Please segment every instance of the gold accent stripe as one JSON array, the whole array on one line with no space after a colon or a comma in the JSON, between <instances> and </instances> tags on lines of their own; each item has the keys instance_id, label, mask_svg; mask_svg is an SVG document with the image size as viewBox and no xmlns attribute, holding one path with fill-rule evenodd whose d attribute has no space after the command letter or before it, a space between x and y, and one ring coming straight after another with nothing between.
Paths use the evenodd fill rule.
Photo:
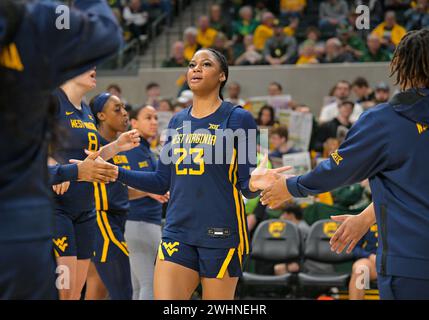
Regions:
<instances>
[{"instance_id":1,"label":"gold accent stripe","mask_svg":"<svg viewBox=\"0 0 429 320\"><path fill-rule=\"evenodd\" d=\"M216 278L218 279L222 279L223 278L229 264L234 254L235 250L235 248L232 248L231 250L230 248L226 258L223 263L221 268Z\"/></svg>"},{"instance_id":2,"label":"gold accent stripe","mask_svg":"<svg viewBox=\"0 0 429 320\"><path fill-rule=\"evenodd\" d=\"M249 240L247 234L247 221L245 217L245 206L242 198L242 196L240 200L241 208L242 222L244 234L245 244L246 250L246 254L249 254Z\"/></svg>"},{"instance_id":3,"label":"gold accent stripe","mask_svg":"<svg viewBox=\"0 0 429 320\"><path fill-rule=\"evenodd\" d=\"M107 215L105 211L101 211L101 214L109 236L110 240L117 246L118 246L121 251L127 256L129 256L129 254L127 250L116 238L112 230L108 220Z\"/></svg>"},{"instance_id":4,"label":"gold accent stripe","mask_svg":"<svg viewBox=\"0 0 429 320\"><path fill-rule=\"evenodd\" d=\"M239 194L237 188L235 187L237 182L237 172L238 166L236 162L236 152L235 147L233 153L234 159L234 174L232 175L232 179L233 195L235 202L236 211L236 215L238 223L238 230L240 242L239 244L240 248L240 252L244 252L244 243L242 229L242 221L240 211L240 205Z\"/></svg>"},{"instance_id":5,"label":"gold accent stripe","mask_svg":"<svg viewBox=\"0 0 429 320\"><path fill-rule=\"evenodd\" d=\"M110 240L106 233L105 229L102 223L100 216L100 211L97 211L96 218L98 226L101 232L102 236L104 240L103 249L102 251L101 262L106 262L108 249Z\"/></svg>"},{"instance_id":6,"label":"gold accent stripe","mask_svg":"<svg viewBox=\"0 0 429 320\"><path fill-rule=\"evenodd\" d=\"M107 211L108 209L108 198L107 194L106 185L104 183L100 183L101 195L103 206L103 211Z\"/></svg>"},{"instance_id":7,"label":"gold accent stripe","mask_svg":"<svg viewBox=\"0 0 429 320\"><path fill-rule=\"evenodd\" d=\"M93 183L94 187L94 191L95 203L95 207L97 211L101 210L100 197L99 192L98 183L95 182Z\"/></svg>"},{"instance_id":8,"label":"gold accent stripe","mask_svg":"<svg viewBox=\"0 0 429 320\"><path fill-rule=\"evenodd\" d=\"M161 241L159 245L158 252L158 256L160 260L164 260L165 259L164 254L163 254L161 245L162 241Z\"/></svg>"}]
</instances>

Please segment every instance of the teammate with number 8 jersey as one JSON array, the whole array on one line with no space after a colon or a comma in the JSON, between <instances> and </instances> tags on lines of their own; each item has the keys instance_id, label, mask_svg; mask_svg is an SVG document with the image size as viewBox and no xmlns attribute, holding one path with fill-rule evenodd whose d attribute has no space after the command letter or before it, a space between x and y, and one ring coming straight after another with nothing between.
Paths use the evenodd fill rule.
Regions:
<instances>
[{"instance_id":1,"label":"teammate with number 8 jersey","mask_svg":"<svg viewBox=\"0 0 429 320\"><path fill-rule=\"evenodd\" d=\"M79 299L86 279L90 260L94 252L96 224L96 215L94 199L94 184L87 182L78 182L72 181L68 190L64 195L55 195L55 228L53 242L58 265L64 265L68 267L70 272L70 288L60 288L60 299ZM138 145L140 140L137 131L131 131L121 134L117 140L100 149L100 139L96 126L94 117L89 106L82 101L84 96L96 86L96 71L93 69L67 82L58 89L53 92L58 101L56 118L60 128L62 128L63 142L53 151L54 159L61 164L65 164L72 160L83 160L87 156L85 150L92 152L99 151L102 159L107 160L119 152L128 150Z\"/></svg>"}]
</instances>

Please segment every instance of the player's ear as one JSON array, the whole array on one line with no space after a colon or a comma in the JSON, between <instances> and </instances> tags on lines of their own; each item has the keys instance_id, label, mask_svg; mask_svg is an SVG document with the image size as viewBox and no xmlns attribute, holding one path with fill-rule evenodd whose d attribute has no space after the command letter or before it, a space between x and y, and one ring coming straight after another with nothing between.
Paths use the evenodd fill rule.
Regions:
<instances>
[{"instance_id":1,"label":"player's ear","mask_svg":"<svg viewBox=\"0 0 429 320\"><path fill-rule=\"evenodd\" d=\"M99 121L105 121L106 117L105 113L103 112L98 112L97 115L96 115Z\"/></svg>"},{"instance_id":2,"label":"player's ear","mask_svg":"<svg viewBox=\"0 0 429 320\"><path fill-rule=\"evenodd\" d=\"M221 84L222 82L226 81L226 77L224 72L222 72L220 76L219 82L220 80Z\"/></svg>"},{"instance_id":3,"label":"player's ear","mask_svg":"<svg viewBox=\"0 0 429 320\"><path fill-rule=\"evenodd\" d=\"M132 119L130 120L131 128L133 129L137 129L137 121L136 119Z\"/></svg>"}]
</instances>

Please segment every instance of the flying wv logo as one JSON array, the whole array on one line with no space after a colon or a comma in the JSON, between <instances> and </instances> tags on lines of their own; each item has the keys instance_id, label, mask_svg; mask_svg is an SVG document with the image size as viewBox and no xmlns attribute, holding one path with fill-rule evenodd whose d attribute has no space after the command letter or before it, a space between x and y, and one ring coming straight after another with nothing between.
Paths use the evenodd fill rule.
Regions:
<instances>
[{"instance_id":1,"label":"flying wv logo","mask_svg":"<svg viewBox=\"0 0 429 320\"><path fill-rule=\"evenodd\" d=\"M428 130L428 126L427 125L423 125L418 123L415 125L417 125L418 133L421 134L427 130Z\"/></svg>"},{"instance_id":2,"label":"flying wv logo","mask_svg":"<svg viewBox=\"0 0 429 320\"><path fill-rule=\"evenodd\" d=\"M163 242L163 245L170 257L172 254L178 251L179 251L178 248L175 247L179 245L179 242L173 242L175 243L168 242L170 243Z\"/></svg>"},{"instance_id":3,"label":"flying wv logo","mask_svg":"<svg viewBox=\"0 0 429 320\"><path fill-rule=\"evenodd\" d=\"M64 237L60 238L53 240L54 243L63 253L68 246L68 243L65 241L67 241L67 237Z\"/></svg>"}]
</instances>

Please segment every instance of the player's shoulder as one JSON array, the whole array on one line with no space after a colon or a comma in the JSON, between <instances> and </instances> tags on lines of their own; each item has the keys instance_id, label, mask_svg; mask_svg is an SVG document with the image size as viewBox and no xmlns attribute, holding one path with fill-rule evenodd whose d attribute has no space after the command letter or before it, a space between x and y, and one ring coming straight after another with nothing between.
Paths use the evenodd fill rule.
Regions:
<instances>
[{"instance_id":1,"label":"player's shoulder","mask_svg":"<svg viewBox=\"0 0 429 320\"><path fill-rule=\"evenodd\" d=\"M188 107L184 109L173 115L173 116L170 121L169 126L170 128L176 126L177 126L180 124L189 117L189 111L191 107L192 106L188 106Z\"/></svg>"},{"instance_id":2,"label":"player's shoulder","mask_svg":"<svg viewBox=\"0 0 429 320\"><path fill-rule=\"evenodd\" d=\"M244 125L246 126L255 124L255 121L251 113L247 110L245 110L242 106L238 105L234 105L229 103L231 106L231 111L229 120L230 126L236 127L235 126L241 127Z\"/></svg>"}]
</instances>

